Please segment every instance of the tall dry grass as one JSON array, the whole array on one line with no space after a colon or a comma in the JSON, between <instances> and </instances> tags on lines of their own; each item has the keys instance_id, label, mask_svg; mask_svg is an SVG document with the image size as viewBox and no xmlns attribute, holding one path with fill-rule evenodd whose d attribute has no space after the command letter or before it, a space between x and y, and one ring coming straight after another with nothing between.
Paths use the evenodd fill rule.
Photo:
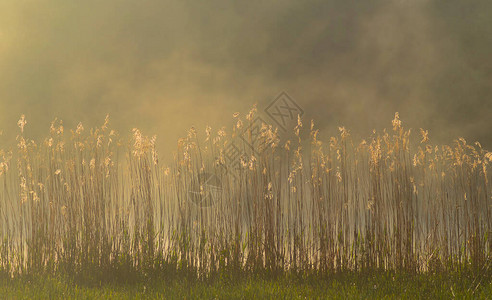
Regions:
<instances>
[{"instance_id":1,"label":"tall dry grass","mask_svg":"<svg viewBox=\"0 0 492 300\"><path fill-rule=\"evenodd\" d=\"M0 270L9 275L64 272L84 276L116 276L181 273L194 277L207 277L222 273L264 273L329 274L340 271L389 270L419 272L469 269L478 271L488 269L492 250L490 235L492 227L492 188L489 167L492 156L477 143L470 145L461 137L451 146L431 145L427 131L422 130L413 140L409 130L404 130L397 113L389 130L374 133L366 140L354 141L346 128L340 128L340 134L324 142L318 140L318 131L311 121L309 143L302 143L299 132L303 125L300 119L294 131L296 139L281 142L276 131L267 125L262 128L257 149L251 149L253 135L247 125L253 122L254 109L242 120L235 114L235 125L229 133L223 128L214 135L208 127L202 139L193 128L179 143L174 163L171 167L161 166L155 147L155 137L149 138L134 128L132 141L126 145L109 126L109 119L100 127L86 132L81 124L68 134L56 119L51 126L49 137L39 144L24 137L25 117L19 121L20 130L15 151L0 150ZM227 150L233 142L242 151L236 167L226 161ZM214 175L220 186L211 190L202 180L202 174ZM238 139L238 134L245 130L250 141Z\"/></svg>"}]
</instances>

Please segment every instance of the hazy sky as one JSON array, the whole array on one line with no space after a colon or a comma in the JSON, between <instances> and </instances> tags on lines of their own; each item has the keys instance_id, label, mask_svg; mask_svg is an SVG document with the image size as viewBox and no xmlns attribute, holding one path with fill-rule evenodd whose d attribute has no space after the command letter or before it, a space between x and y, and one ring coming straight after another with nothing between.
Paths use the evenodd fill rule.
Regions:
<instances>
[{"instance_id":1,"label":"hazy sky","mask_svg":"<svg viewBox=\"0 0 492 300\"><path fill-rule=\"evenodd\" d=\"M478 141L492 149L492 1L431 0L355 1L346 0L320 1L243 1L83 0L0 0L0 128L4 133L4 142L17 133L16 121L23 112L28 120L27 133L34 137L47 135L50 121L55 117L63 119L66 127L75 127L80 120L88 127L102 124L106 113L110 114L114 126L123 136L138 126L147 135L157 134L161 153L174 150L177 138L184 135L191 125L202 131L207 123L214 128L228 124L234 112L247 112L255 102L262 111L280 92L285 91L304 109L306 118L314 118L326 134L333 134L339 124L365 136L375 128L388 127L396 110L409 127L430 129L431 139L448 142L459 136Z\"/></svg>"}]
</instances>

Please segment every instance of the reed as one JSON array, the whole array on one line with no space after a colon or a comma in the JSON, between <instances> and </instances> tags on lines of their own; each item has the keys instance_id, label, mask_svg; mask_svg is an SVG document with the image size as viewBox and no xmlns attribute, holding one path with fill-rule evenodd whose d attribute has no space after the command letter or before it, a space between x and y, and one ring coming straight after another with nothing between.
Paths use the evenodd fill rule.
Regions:
<instances>
[{"instance_id":1,"label":"reed","mask_svg":"<svg viewBox=\"0 0 492 300\"><path fill-rule=\"evenodd\" d=\"M51 125L49 136L39 144L24 137L25 117L19 120L20 131L15 150L0 150L0 272L13 276L25 274L64 273L84 277L131 279L136 276L172 276L179 274L194 278L207 278L222 274L313 274L325 275L348 271L390 270L421 273L470 270L476 272L488 272L491 258L492 202L492 185L489 171L492 153L483 149L479 143L469 144L461 137L452 146L431 144L427 131L420 129L420 136L413 137L396 115L389 130L374 133L363 141L354 141L347 129L341 127L339 134L325 142L318 139L319 131L311 121L309 143L302 142L299 133L303 125L300 118L294 132L297 138L283 142L274 128L264 125L256 136L247 125L254 121L255 108L243 120L235 113L234 126L229 132L222 127L215 135L207 127L203 137L193 129L178 142L176 158L170 167L161 165L155 147L156 137L149 138L134 128L132 141L124 143L110 127L108 117L101 127L86 132L81 124L67 135L61 122L56 120ZM231 147L239 151L237 163L228 162ZM246 139L237 138L242 131Z\"/></svg>"}]
</instances>

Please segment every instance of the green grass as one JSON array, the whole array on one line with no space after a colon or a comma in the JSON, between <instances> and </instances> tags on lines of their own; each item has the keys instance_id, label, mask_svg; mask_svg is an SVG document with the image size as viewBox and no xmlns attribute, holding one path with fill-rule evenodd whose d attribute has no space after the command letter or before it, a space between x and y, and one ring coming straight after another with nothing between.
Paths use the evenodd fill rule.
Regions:
<instances>
[{"instance_id":1,"label":"green grass","mask_svg":"<svg viewBox=\"0 0 492 300\"><path fill-rule=\"evenodd\" d=\"M310 299L314 298L331 299L446 299L454 298L463 299L486 299L492 297L492 283L490 278L480 278L472 276L445 274L436 274L416 275L374 272L366 274L347 273L324 278L319 277L305 278L289 278L285 277L268 279L256 277L248 277L236 280L222 278L205 282L201 281L176 279L168 280L149 280L127 285L112 284L96 285L91 286L75 283L68 279L52 277L17 278L13 280L0 280L0 298L5 299L110 299L153 299L157 298L176 299L263 299L267 298L286 299Z\"/></svg>"}]
</instances>

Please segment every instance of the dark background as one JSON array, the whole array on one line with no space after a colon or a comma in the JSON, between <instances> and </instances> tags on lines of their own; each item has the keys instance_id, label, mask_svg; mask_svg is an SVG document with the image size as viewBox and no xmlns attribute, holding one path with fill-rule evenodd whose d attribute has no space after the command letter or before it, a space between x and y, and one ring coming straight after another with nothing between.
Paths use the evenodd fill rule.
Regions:
<instances>
[{"instance_id":1,"label":"dark background","mask_svg":"<svg viewBox=\"0 0 492 300\"><path fill-rule=\"evenodd\" d=\"M428 128L433 142L448 143L461 135L471 142L477 140L492 150L492 0L479 0L323 1L232 1L92 0L78 1L56 0L1 0L0 5L0 123L3 147L8 147L19 131L16 124L22 112L27 118L26 134L34 139L48 135L50 121L56 117L63 119L66 128L74 128L80 120L88 128L102 124L106 113L110 114L113 126L125 137L134 126L149 135L157 134L161 154L166 157L175 149L177 139L194 125L201 133L207 124L215 129L229 124L234 112L246 113L255 102L262 111L281 91L286 91L304 109L306 118L314 118L325 137L335 133L342 124L358 135L367 136L372 130L390 126L394 113L398 111L405 125L417 132L420 127Z\"/></svg>"}]
</instances>

